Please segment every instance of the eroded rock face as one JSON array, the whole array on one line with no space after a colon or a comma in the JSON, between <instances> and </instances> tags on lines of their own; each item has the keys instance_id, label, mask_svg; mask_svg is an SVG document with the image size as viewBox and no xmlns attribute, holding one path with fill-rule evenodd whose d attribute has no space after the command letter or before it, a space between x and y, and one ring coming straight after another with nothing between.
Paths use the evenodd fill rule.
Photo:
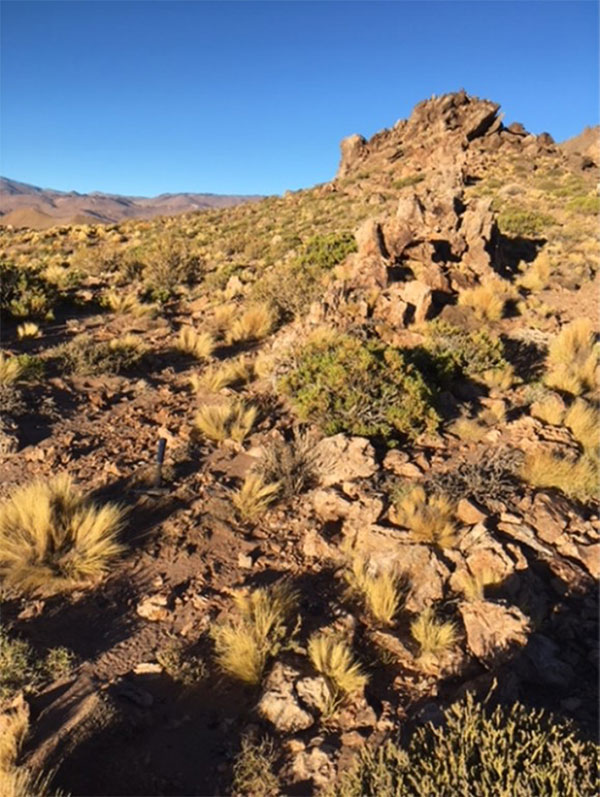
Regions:
<instances>
[{"instance_id":1,"label":"eroded rock face","mask_svg":"<svg viewBox=\"0 0 600 797\"><path fill-rule=\"evenodd\" d=\"M466 633L468 648L473 655L489 666L497 666L510 658L527 644L530 627L529 619L515 605L510 607L484 600L461 604L460 610Z\"/></svg>"},{"instance_id":2,"label":"eroded rock face","mask_svg":"<svg viewBox=\"0 0 600 797\"><path fill-rule=\"evenodd\" d=\"M271 722L279 732L292 733L308 728L316 722L314 716L300 706L295 687L295 681L299 679L300 673L293 668L280 662L276 662L265 683L263 693L257 708L260 715Z\"/></svg>"},{"instance_id":3,"label":"eroded rock face","mask_svg":"<svg viewBox=\"0 0 600 797\"><path fill-rule=\"evenodd\" d=\"M341 160L336 178L341 178L347 175L360 161L366 153L366 141L364 137L358 134L354 134L342 140L340 147L341 149Z\"/></svg>"},{"instance_id":4,"label":"eroded rock face","mask_svg":"<svg viewBox=\"0 0 600 797\"><path fill-rule=\"evenodd\" d=\"M370 477L376 472L377 468L374 449L368 439L360 437L348 437L342 434L322 439L316 447L316 455L319 466L321 484L326 487L357 479Z\"/></svg>"}]
</instances>

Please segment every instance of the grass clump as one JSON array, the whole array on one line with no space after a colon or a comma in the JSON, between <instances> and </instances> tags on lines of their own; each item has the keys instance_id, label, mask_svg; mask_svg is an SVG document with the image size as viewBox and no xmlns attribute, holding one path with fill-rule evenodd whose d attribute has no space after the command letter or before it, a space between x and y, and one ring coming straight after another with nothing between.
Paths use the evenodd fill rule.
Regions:
<instances>
[{"instance_id":1,"label":"grass clump","mask_svg":"<svg viewBox=\"0 0 600 797\"><path fill-rule=\"evenodd\" d=\"M395 190L400 190L406 187L415 185L421 182L425 179L425 174L415 174L393 181L392 186Z\"/></svg>"},{"instance_id":2,"label":"grass clump","mask_svg":"<svg viewBox=\"0 0 600 797\"><path fill-rule=\"evenodd\" d=\"M566 410L564 403L558 394L554 393L550 393L531 405L530 410L531 416L549 425L560 426L563 422Z\"/></svg>"},{"instance_id":3,"label":"grass clump","mask_svg":"<svg viewBox=\"0 0 600 797\"><path fill-rule=\"evenodd\" d=\"M511 296L511 292L507 288L506 283L498 279L494 279L483 283L473 288L465 290L459 293L458 304L472 309L478 319L492 322L500 320L503 316L506 303Z\"/></svg>"},{"instance_id":4,"label":"grass clump","mask_svg":"<svg viewBox=\"0 0 600 797\"><path fill-rule=\"evenodd\" d=\"M62 475L47 482L37 481L15 489L10 497L0 505L0 576L5 584L22 593L49 595L88 584L103 574L112 560L122 553L124 547L117 541L124 522L124 511L113 503L97 507L77 491L68 476Z\"/></svg>"},{"instance_id":5,"label":"grass clump","mask_svg":"<svg viewBox=\"0 0 600 797\"><path fill-rule=\"evenodd\" d=\"M24 375L25 369L22 360L18 357L13 356L8 357L4 352L0 351L0 385L10 385L16 383Z\"/></svg>"},{"instance_id":6,"label":"grass clump","mask_svg":"<svg viewBox=\"0 0 600 797\"><path fill-rule=\"evenodd\" d=\"M116 291L110 291L101 299L101 305L120 315L132 315L136 317L140 317L153 315L157 309L154 305L140 302L135 292L125 293L120 293Z\"/></svg>"},{"instance_id":7,"label":"grass clump","mask_svg":"<svg viewBox=\"0 0 600 797\"><path fill-rule=\"evenodd\" d=\"M552 269L550 260L547 253L541 252L530 265L523 267L524 272L518 280L518 285L526 290L534 292L541 291L547 288L550 283Z\"/></svg>"},{"instance_id":8,"label":"grass clump","mask_svg":"<svg viewBox=\"0 0 600 797\"><path fill-rule=\"evenodd\" d=\"M308 644L308 652L309 658L315 669L327 679L334 695L344 696L354 694L363 690L369 680L354 657L351 648L346 642L330 634L322 632L317 632L310 637Z\"/></svg>"},{"instance_id":9,"label":"grass clump","mask_svg":"<svg viewBox=\"0 0 600 797\"><path fill-rule=\"evenodd\" d=\"M209 332L198 332L193 328L189 326L182 326L180 330L176 348L181 352L200 360L207 359L212 355L215 347L215 342L212 336Z\"/></svg>"},{"instance_id":10,"label":"grass clump","mask_svg":"<svg viewBox=\"0 0 600 797\"><path fill-rule=\"evenodd\" d=\"M248 435L257 417L257 411L255 407L247 407L240 401L231 401L227 400L217 404L205 404L200 407L195 417L193 427L195 431L213 441L220 442L229 439L240 442Z\"/></svg>"},{"instance_id":11,"label":"grass clump","mask_svg":"<svg viewBox=\"0 0 600 797\"><path fill-rule=\"evenodd\" d=\"M190 377L190 384L195 391L205 390L211 392L218 392L226 387L243 384L251 380L254 375L254 368L252 363L247 360L243 355L229 362L224 363L220 366L212 365L208 366L200 375L195 374Z\"/></svg>"},{"instance_id":12,"label":"grass clump","mask_svg":"<svg viewBox=\"0 0 600 797\"><path fill-rule=\"evenodd\" d=\"M294 366L279 382L280 389L288 396L302 420L313 420L321 425L326 434L334 434L341 431L364 436L380 436L386 440L403 435L413 439L423 432L432 432L438 427L439 417L433 405L434 395L415 366L409 363L400 350L372 341L364 342L348 335L330 335L311 339L299 353Z\"/></svg>"},{"instance_id":13,"label":"grass clump","mask_svg":"<svg viewBox=\"0 0 600 797\"><path fill-rule=\"evenodd\" d=\"M570 211L578 214L596 216L600 213L600 196L589 195L587 196L581 196L572 198L567 204L567 209Z\"/></svg>"},{"instance_id":14,"label":"grass clump","mask_svg":"<svg viewBox=\"0 0 600 797\"><path fill-rule=\"evenodd\" d=\"M520 477L534 488L558 489L568 497L585 502L598 498L598 482L599 478L598 465L591 457L585 455L574 461L572 461L541 451L527 455L520 470Z\"/></svg>"},{"instance_id":15,"label":"grass clump","mask_svg":"<svg viewBox=\"0 0 600 797\"><path fill-rule=\"evenodd\" d=\"M485 703L480 703L470 694L445 710L443 723L438 726L429 723L414 732L404 751L390 741L374 750L366 746L362 748L353 766L344 774L326 797L373 797L377 795L411 797L466 795L470 797L523 797L535 795L560 795L566 797L591 797L598 793L598 747L595 743L581 740L575 726L541 710L528 708L519 703L490 709Z\"/></svg>"},{"instance_id":16,"label":"grass clump","mask_svg":"<svg viewBox=\"0 0 600 797\"><path fill-rule=\"evenodd\" d=\"M234 596L237 617L216 625L212 632L217 659L220 666L227 674L249 685L257 685L261 680L263 672L268 660L276 656L285 646L285 640L291 633L289 625L292 613L297 603L297 594L291 590L287 584L281 582L273 586L255 589L248 592L239 593Z\"/></svg>"},{"instance_id":17,"label":"grass clump","mask_svg":"<svg viewBox=\"0 0 600 797\"><path fill-rule=\"evenodd\" d=\"M410 628L411 636L419 644L421 658L428 656L438 657L456 644L458 637L457 629L454 623L438 619L431 608L426 608L416 619L411 622Z\"/></svg>"},{"instance_id":18,"label":"grass clump","mask_svg":"<svg viewBox=\"0 0 600 797\"><path fill-rule=\"evenodd\" d=\"M262 340L271 332L274 324L274 320L272 312L269 306L265 303L258 303L246 309L238 319L234 321L229 329L226 333L226 342L229 344Z\"/></svg>"},{"instance_id":19,"label":"grass clump","mask_svg":"<svg viewBox=\"0 0 600 797\"><path fill-rule=\"evenodd\" d=\"M545 382L550 387L576 396L593 389L596 385L599 360L599 350L595 340L594 326L591 320L586 318L579 318L564 327L549 346Z\"/></svg>"},{"instance_id":20,"label":"grass clump","mask_svg":"<svg viewBox=\"0 0 600 797\"><path fill-rule=\"evenodd\" d=\"M241 487L232 493L231 500L240 518L245 521L254 521L264 513L277 495L279 490L279 485L277 482L271 483L265 483L260 475L253 473L249 473L246 477Z\"/></svg>"},{"instance_id":21,"label":"grass clump","mask_svg":"<svg viewBox=\"0 0 600 797\"><path fill-rule=\"evenodd\" d=\"M564 419L564 423L571 431L584 450L592 456L598 457L600 450L600 410L582 399L578 399L569 407Z\"/></svg>"},{"instance_id":22,"label":"grass clump","mask_svg":"<svg viewBox=\"0 0 600 797\"><path fill-rule=\"evenodd\" d=\"M278 779L273 770L276 757L275 749L272 741L266 738L256 741L249 736L242 737L241 749L234 762L233 771L232 794L256 797L277 797L281 793Z\"/></svg>"},{"instance_id":23,"label":"grass clump","mask_svg":"<svg viewBox=\"0 0 600 797\"><path fill-rule=\"evenodd\" d=\"M31 691L39 681L39 672L34 663L33 651L26 641L10 637L4 628L0 627L0 699L4 699L15 694L20 690Z\"/></svg>"},{"instance_id":24,"label":"grass clump","mask_svg":"<svg viewBox=\"0 0 600 797\"><path fill-rule=\"evenodd\" d=\"M428 496L423 486L417 486L398 499L390 512L390 519L399 525L404 526L410 530L415 541L421 543L432 544L441 548L453 547L456 543L456 530L454 516L454 503L445 496L440 494Z\"/></svg>"},{"instance_id":25,"label":"grass clump","mask_svg":"<svg viewBox=\"0 0 600 797\"><path fill-rule=\"evenodd\" d=\"M394 573L389 571L377 572L372 572L367 561L363 558L355 556L352 561L350 569L346 571L345 576L350 592L359 595L366 608L376 621L384 625L391 625L400 608L403 596L400 578Z\"/></svg>"}]
</instances>

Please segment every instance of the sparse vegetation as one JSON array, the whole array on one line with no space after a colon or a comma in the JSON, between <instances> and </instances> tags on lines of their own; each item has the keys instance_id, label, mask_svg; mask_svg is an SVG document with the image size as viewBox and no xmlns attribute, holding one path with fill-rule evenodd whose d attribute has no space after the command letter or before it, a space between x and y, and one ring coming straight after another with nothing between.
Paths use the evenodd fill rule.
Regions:
<instances>
[{"instance_id":1,"label":"sparse vegetation","mask_svg":"<svg viewBox=\"0 0 600 797\"><path fill-rule=\"evenodd\" d=\"M290 620L297 602L297 595L283 582L268 588L257 588L251 591L237 593L234 598L237 615L234 619L221 622L214 627L212 632L218 664L227 674L249 685L255 685L260 682L267 661L277 655L286 646L286 639L291 636Z\"/></svg>"},{"instance_id":2,"label":"sparse vegetation","mask_svg":"<svg viewBox=\"0 0 600 797\"><path fill-rule=\"evenodd\" d=\"M585 455L573 461L542 451L527 455L520 470L521 478L535 488L552 488L560 490L569 497L586 502L598 497L598 485L599 475L597 463L591 458Z\"/></svg>"},{"instance_id":3,"label":"sparse vegetation","mask_svg":"<svg viewBox=\"0 0 600 797\"><path fill-rule=\"evenodd\" d=\"M417 542L431 544L441 548L453 547L456 543L456 530L454 518L454 507L451 501L441 494L428 496L423 486L416 486L396 502L390 513L390 518L395 522L411 530L413 538Z\"/></svg>"},{"instance_id":4,"label":"sparse vegetation","mask_svg":"<svg viewBox=\"0 0 600 797\"><path fill-rule=\"evenodd\" d=\"M310 435L296 430L292 439L288 441L282 438L275 438L265 448L264 454L258 466L258 470L267 483L278 483L280 495L285 498L290 498L299 494L313 483L316 479L317 465L314 442Z\"/></svg>"},{"instance_id":5,"label":"sparse vegetation","mask_svg":"<svg viewBox=\"0 0 600 797\"><path fill-rule=\"evenodd\" d=\"M591 456L599 457L600 453L600 412L597 407L593 406L582 399L577 399L569 408L564 418L564 423L571 431L584 450Z\"/></svg>"},{"instance_id":6,"label":"sparse vegetation","mask_svg":"<svg viewBox=\"0 0 600 797\"><path fill-rule=\"evenodd\" d=\"M418 617L411 622L410 631L413 638L419 645L421 659L430 656L438 657L455 645L458 640L458 633L454 623L447 621L443 621L436 617L434 611L430 608L425 608Z\"/></svg>"},{"instance_id":7,"label":"sparse vegetation","mask_svg":"<svg viewBox=\"0 0 600 797\"><path fill-rule=\"evenodd\" d=\"M279 489L279 485L277 482L269 483L265 483L260 475L253 473L249 473L245 478L240 488L232 493L231 500L240 518L245 521L253 521L260 517L264 513L275 498Z\"/></svg>"},{"instance_id":8,"label":"sparse vegetation","mask_svg":"<svg viewBox=\"0 0 600 797\"><path fill-rule=\"evenodd\" d=\"M25 322L17 327L17 335L20 340L27 339L31 339L40 337L41 333L40 327L36 323L32 322Z\"/></svg>"},{"instance_id":9,"label":"sparse vegetation","mask_svg":"<svg viewBox=\"0 0 600 797\"><path fill-rule=\"evenodd\" d=\"M264 303L248 307L241 315L238 319L234 321L226 334L226 340L228 344L260 340L266 336L272 329L274 321L272 313L269 307Z\"/></svg>"},{"instance_id":10,"label":"sparse vegetation","mask_svg":"<svg viewBox=\"0 0 600 797\"><path fill-rule=\"evenodd\" d=\"M30 266L20 267L3 259L0 263L0 314L6 313L15 318L37 318L47 320L53 318L54 307L58 300L58 293L55 286L44 278L38 269Z\"/></svg>"},{"instance_id":11,"label":"sparse vegetation","mask_svg":"<svg viewBox=\"0 0 600 797\"><path fill-rule=\"evenodd\" d=\"M459 305L471 308L478 319L493 322L501 319L508 299L514 297L514 293L509 289L509 285L500 279L494 279L483 283L473 288L460 292L458 300Z\"/></svg>"},{"instance_id":12,"label":"sparse vegetation","mask_svg":"<svg viewBox=\"0 0 600 797\"><path fill-rule=\"evenodd\" d=\"M232 794L236 797L244 797L248 796L257 797L277 797L280 793L279 781L273 770L276 755L273 741L266 738L256 741L246 735L242 740L240 752L236 758L233 770Z\"/></svg>"},{"instance_id":13,"label":"sparse vegetation","mask_svg":"<svg viewBox=\"0 0 600 797\"><path fill-rule=\"evenodd\" d=\"M95 342L91 336L86 334L81 334L67 342L56 347L53 351L54 358L64 373L82 376L88 376L106 373L113 373L117 374L139 366L146 351L146 347L141 338L132 334L127 334L122 337L103 342Z\"/></svg>"},{"instance_id":14,"label":"sparse vegetation","mask_svg":"<svg viewBox=\"0 0 600 797\"><path fill-rule=\"evenodd\" d=\"M562 424L565 416L566 408L564 403L558 394L551 392L532 404L530 410L532 417L536 418L547 424L557 426Z\"/></svg>"},{"instance_id":15,"label":"sparse vegetation","mask_svg":"<svg viewBox=\"0 0 600 797\"><path fill-rule=\"evenodd\" d=\"M215 347L215 342L212 336L209 332L197 332L193 327L187 326L182 326L178 337L177 346L178 350L195 358L201 360L208 359L211 355Z\"/></svg>"},{"instance_id":16,"label":"sparse vegetation","mask_svg":"<svg viewBox=\"0 0 600 797\"><path fill-rule=\"evenodd\" d=\"M555 219L548 214L516 206L507 206L500 213L498 217L498 224L500 231L504 234L517 237L530 238L537 238L546 232L549 227L555 224Z\"/></svg>"},{"instance_id":17,"label":"sparse vegetation","mask_svg":"<svg viewBox=\"0 0 600 797\"><path fill-rule=\"evenodd\" d=\"M68 476L59 476L48 482L37 481L14 490L11 496L0 505L0 576L5 584L20 592L49 595L79 586L84 586L103 574L111 561L122 553L123 547L117 539L124 522L124 512L113 503L97 507L76 490Z\"/></svg>"},{"instance_id":18,"label":"sparse vegetation","mask_svg":"<svg viewBox=\"0 0 600 797\"><path fill-rule=\"evenodd\" d=\"M508 364L504 356L503 346L499 338L486 330L469 331L440 321L435 320L426 324L423 330L425 337L424 347L431 359L435 378L439 381L446 382L460 376L475 378L481 378L483 374L504 370Z\"/></svg>"},{"instance_id":19,"label":"sparse vegetation","mask_svg":"<svg viewBox=\"0 0 600 797\"><path fill-rule=\"evenodd\" d=\"M208 674L208 669L204 660L200 657L192 654L184 649L181 643L173 641L157 651L156 658L157 662L161 665L165 672L175 681L189 687L200 682L206 678Z\"/></svg>"}]
</instances>

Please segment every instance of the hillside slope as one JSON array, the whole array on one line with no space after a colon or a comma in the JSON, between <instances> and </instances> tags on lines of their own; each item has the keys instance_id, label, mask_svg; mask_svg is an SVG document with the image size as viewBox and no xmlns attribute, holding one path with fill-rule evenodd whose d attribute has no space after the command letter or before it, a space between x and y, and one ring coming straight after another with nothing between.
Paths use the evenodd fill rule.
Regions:
<instances>
[{"instance_id":1,"label":"hillside slope","mask_svg":"<svg viewBox=\"0 0 600 797\"><path fill-rule=\"evenodd\" d=\"M269 795L460 794L597 794L598 580L600 573L598 329L597 161L515 126L503 127L497 104L459 92L421 102L409 117L367 139L355 134L342 142L338 175L325 185L227 208L163 219L0 232L2 292L0 507L1 650L5 658L0 727L29 721L30 731L18 757L9 755L6 778L53 772L53 786L74 795L195 794ZM62 483L49 480L67 473L79 490L105 508L101 520Z\"/></svg>"}]
</instances>

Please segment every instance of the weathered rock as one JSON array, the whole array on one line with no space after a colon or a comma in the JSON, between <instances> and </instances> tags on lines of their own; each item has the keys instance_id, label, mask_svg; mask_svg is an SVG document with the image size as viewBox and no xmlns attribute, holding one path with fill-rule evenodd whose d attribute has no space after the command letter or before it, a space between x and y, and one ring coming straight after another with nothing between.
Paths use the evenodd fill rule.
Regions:
<instances>
[{"instance_id":1,"label":"weathered rock","mask_svg":"<svg viewBox=\"0 0 600 797\"><path fill-rule=\"evenodd\" d=\"M325 787L331 783L335 776L335 767L332 760L333 750L320 746L316 746L306 750L302 750L295 755L291 767L292 781L301 783L310 782L317 788Z\"/></svg>"},{"instance_id":2,"label":"weathered rock","mask_svg":"<svg viewBox=\"0 0 600 797\"><path fill-rule=\"evenodd\" d=\"M382 321L390 327L396 330L405 328L408 315L408 303L402 299L402 286L397 283L392 285L380 294L377 299L373 312L373 320Z\"/></svg>"},{"instance_id":3,"label":"weathered rock","mask_svg":"<svg viewBox=\"0 0 600 797\"><path fill-rule=\"evenodd\" d=\"M363 158L367 151L366 145L366 141L362 135L354 134L342 140L340 145L341 151L341 160L336 177L341 178L345 176L356 167L357 163Z\"/></svg>"},{"instance_id":4,"label":"weathered rock","mask_svg":"<svg viewBox=\"0 0 600 797\"><path fill-rule=\"evenodd\" d=\"M535 682L566 689L571 683L575 675L573 668L560 657L560 649L557 643L542 634L536 633L531 635L527 644L518 660L518 668L524 677Z\"/></svg>"},{"instance_id":5,"label":"weathered rock","mask_svg":"<svg viewBox=\"0 0 600 797\"><path fill-rule=\"evenodd\" d=\"M295 689L294 682L299 678L300 674L297 670L280 662L276 662L264 685L264 690L257 708L262 717L270 721L278 731L288 733L303 730L314 724L315 717L299 705Z\"/></svg>"},{"instance_id":6,"label":"weathered rock","mask_svg":"<svg viewBox=\"0 0 600 797\"><path fill-rule=\"evenodd\" d=\"M494 226L494 219L491 207L491 199L485 198L479 198L471 201L462 217L461 232L466 241L467 250L463 257L463 263L480 275L485 275L491 273L491 262L488 250L492 237Z\"/></svg>"},{"instance_id":7,"label":"weathered rock","mask_svg":"<svg viewBox=\"0 0 600 797\"><path fill-rule=\"evenodd\" d=\"M429 286L417 280L413 280L406 283L402 286L401 297L404 301L415 308L413 321L416 323L421 323L425 321L432 305L432 291Z\"/></svg>"},{"instance_id":8,"label":"weathered rock","mask_svg":"<svg viewBox=\"0 0 600 797\"><path fill-rule=\"evenodd\" d=\"M468 525L474 525L484 522L488 516L487 513L482 510L472 501L463 497L458 503L456 513L457 518L462 522Z\"/></svg>"},{"instance_id":9,"label":"weathered rock","mask_svg":"<svg viewBox=\"0 0 600 797\"><path fill-rule=\"evenodd\" d=\"M153 595L144 598L136 605L136 613L141 617L147 620L156 622L166 620L170 614L167 608L167 598L163 595Z\"/></svg>"},{"instance_id":10,"label":"weathered rock","mask_svg":"<svg viewBox=\"0 0 600 797\"><path fill-rule=\"evenodd\" d=\"M377 466L374 449L368 439L360 437L348 437L343 434L339 434L332 437L325 438L316 445L315 452L319 468L321 482L325 487L348 481L372 476L377 471Z\"/></svg>"},{"instance_id":11,"label":"weathered rock","mask_svg":"<svg viewBox=\"0 0 600 797\"><path fill-rule=\"evenodd\" d=\"M380 223L373 219L366 219L354 233L358 250L358 256L361 260L366 258L377 257L387 258L388 254L385 245Z\"/></svg>"},{"instance_id":12,"label":"weathered rock","mask_svg":"<svg viewBox=\"0 0 600 797\"><path fill-rule=\"evenodd\" d=\"M483 600L467 603L462 603L459 608L465 628L468 647L472 654L488 665L498 665L512 657L520 648L524 647L527 642L530 625L527 617L516 606L509 607Z\"/></svg>"},{"instance_id":13,"label":"weathered rock","mask_svg":"<svg viewBox=\"0 0 600 797\"><path fill-rule=\"evenodd\" d=\"M331 692L326 681L322 676L312 678L310 677L300 679L296 683L296 690L303 703L311 709L322 712L331 699Z\"/></svg>"}]
</instances>

